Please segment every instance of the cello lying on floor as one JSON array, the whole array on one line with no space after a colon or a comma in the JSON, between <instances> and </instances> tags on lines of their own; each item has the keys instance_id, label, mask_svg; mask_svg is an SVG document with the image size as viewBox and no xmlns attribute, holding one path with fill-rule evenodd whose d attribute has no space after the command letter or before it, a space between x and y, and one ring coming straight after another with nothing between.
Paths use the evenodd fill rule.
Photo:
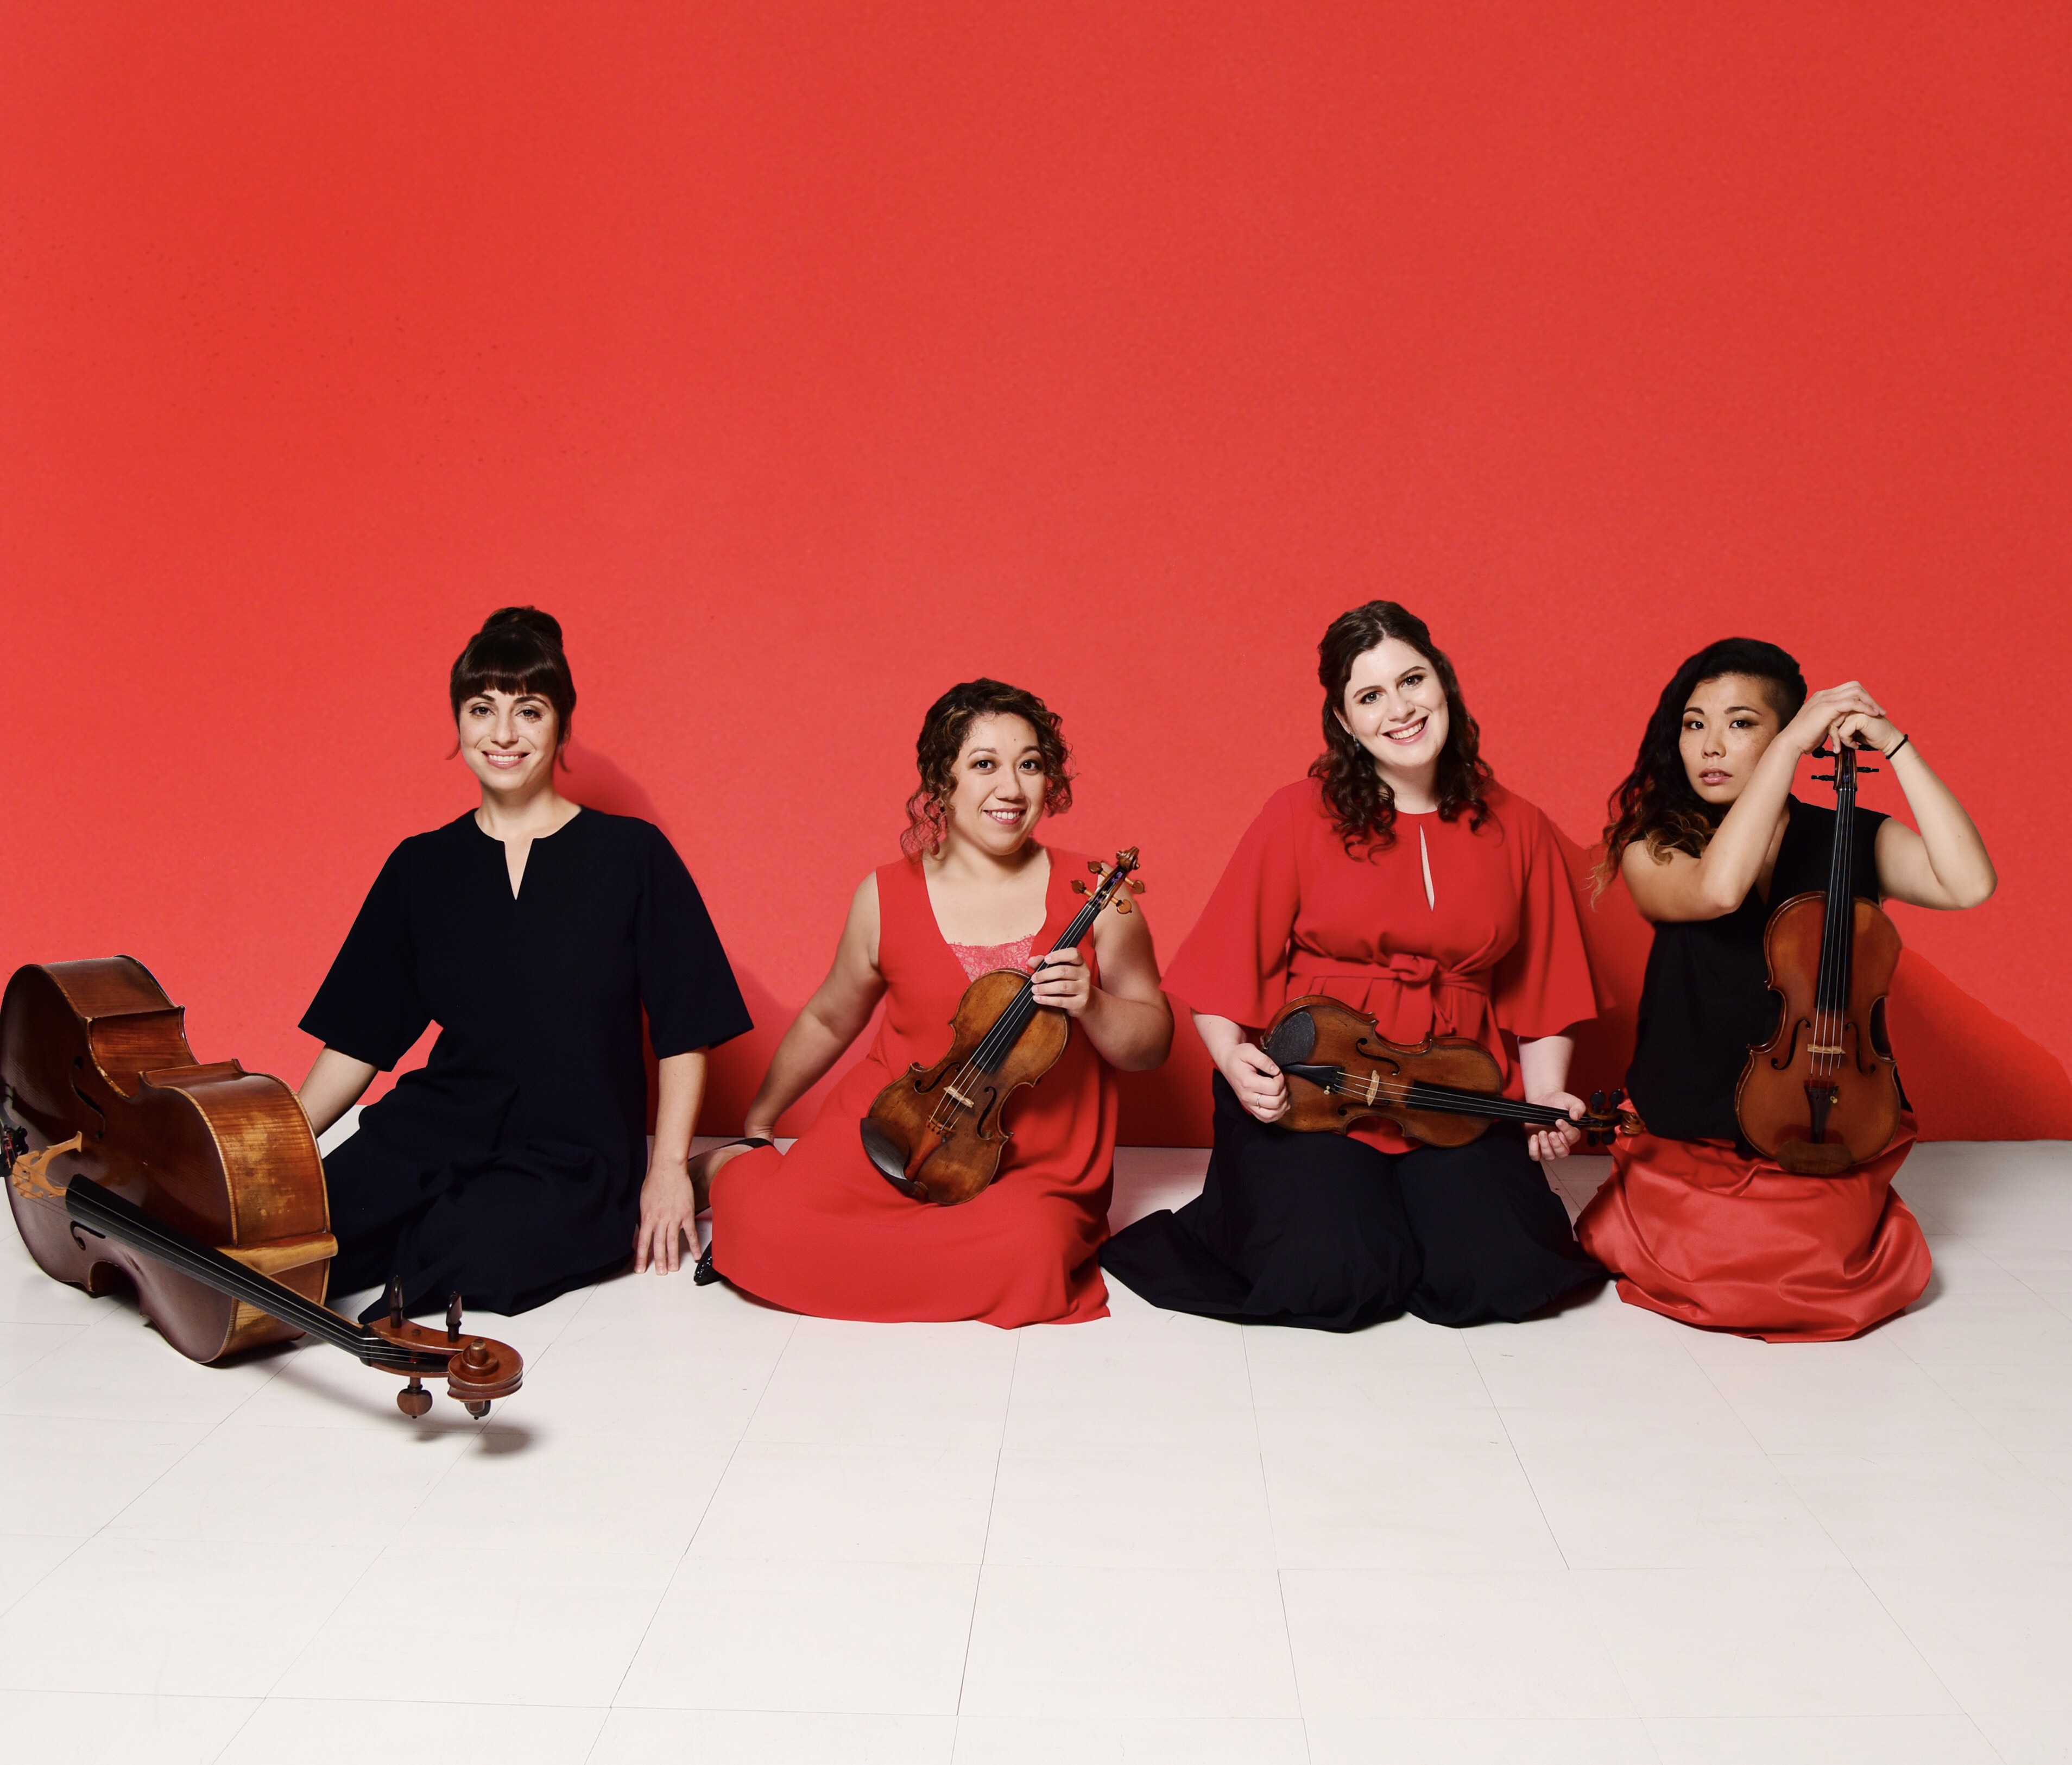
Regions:
<instances>
[{"instance_id":1,"label":"cello lying on floor","mask_svg":"<svg viewBox=\"0 0 2072 1765\"><path fill-rule=\"evenodd\" d=\"M134 1287L143 1314L183 1355L207 1363L307 1333L407 1382L397 1401L413 1418L431 1407L424 1378L445 1378L449 1393L478 1417L521 1384L522 1360L508 1345L462 1332L457 1300L442 1333L392 1316L371 1327L344 1318L322 1304L334 1240L320 1156L298 1101L277 1078L245 1072L236 1061L197 1064L183 1035L183 1015L139 962L118 957L21 968L0 1000L0 1158L15 1220L31 1254L47 1274L98 1296L121 1280Z\"/></svg>"}]
</instances>

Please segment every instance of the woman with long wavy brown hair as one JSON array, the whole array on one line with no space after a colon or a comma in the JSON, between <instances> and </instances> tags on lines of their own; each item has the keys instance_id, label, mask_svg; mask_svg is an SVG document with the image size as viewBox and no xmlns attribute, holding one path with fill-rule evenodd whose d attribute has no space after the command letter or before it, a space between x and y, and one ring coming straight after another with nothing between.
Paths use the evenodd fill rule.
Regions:
<instances>
[{"instance_id":1,"label":"woman with long wavy brown hair","mask_svg":"<svg viewBox=\"0 0 2072 1765\"><path fill-rule=\"evenodd\" d=\"M1243 1322L1351 1330L1406 1310L1443 1325L1523 1317L1604 1273L1576 1245L1564 1209L1535 1160L1564 1156L1577 1136L1566 1127L1529 1136L1498 1123L1467 1146L1443 1149L1412 1144L1388 1124L1368 1120L1348 1134L1296 1133L1276 1125L1289 1106L1285 1077L1258 1045L1259 1032L1289 998L1324 993L1375 1017L1383 1035L1414 1044L1429 1033L1473 1037L1496 1058L1509 1094L1581 1113L1565 1088L1573 1025L1596 1015L1597 1003L1567 868L1544 815L1497 783L1478 754L1478 733L1450 664L1421 620L1396 603L1375 600L1334 620L1318 647L1325 750L1305 780L1277 792L1252 825L1166 977L1167 990L1188 1004L1214 1064L1215 1148L1202 1196L1176 1213L1157 1212L1112 1239L1102 1257L1107 1272L1157 1306Z\"/></svg>"},{"instance_id":2,"label":"woman with long wavy brown hair","mask_svg":"<svg viewBox=\"0 0 2072 1765\"><path fill-rule=\"evenodd\" d=\"M1086 861L1034 838L1039 821L1071 806L1071 759L1055 714L1033 693L983 678L953 687L927 711L916 747L919 784L908 804L902 857L867 875L856 891L829 973L783 1037L746 1118L751 1140L769 1141L779 1117L832 1067L884 1002L879 1034L788 1154L767 1145L708 1154L713 1220L709 1270L759 1299L808 1314L876 1321L978 1319L1004 1327L1101 1317L1107 1309L1096 1252L1104 1234L1116 1126L1116 1071L1154 1068L1166 1058L1173 1026L1142 914L1102 913L1083 948L1051 949L1082 903L1070 887ZM972 1200L950 1208L918 1200L893 1187L864 1154L858 1124L879 1092L914 1064L932 1065L948 1049L950 1022L968 984L988 970L1037 968L1036 1000L1069 1014L1075 1030L1056 1068L1008 1103L1011 1134L997 1180Z\"/></svg>"}]
</instances>

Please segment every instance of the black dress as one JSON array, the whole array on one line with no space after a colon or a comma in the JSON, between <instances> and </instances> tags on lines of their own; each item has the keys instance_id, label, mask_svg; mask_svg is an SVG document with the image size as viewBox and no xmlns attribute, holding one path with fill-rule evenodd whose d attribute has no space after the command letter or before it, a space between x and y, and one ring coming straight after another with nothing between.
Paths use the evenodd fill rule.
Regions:
<instances>
[{"instance_id":1,"label":"black dress","mask_svg":"<svg viewBox=\"0 0 2072 1765\"><path fill-rule=\"evenodd\" d=\"M435 1020L442 1030L428 1062L362 1113L358 1130L325 1160L333 1229L340 1243L330 1285L340 1292L397 1281L410 1310L441 1306L457 1290L471 1306L507 1314L524 1311L612 1271L631 1256L647 1161L643 1009L658 1059L714 1045L750 1029L751 1022L697 887L667 838L650 822L584 809L553 835L535 840L514 899L503 844L483 832L472 813L402 843L386 862L301 1027L340 1053L388 1069Z\"/></svg>"},{"instance_id":2,"label":"black dress","mask_svg":"<svg viewBox=\"0 0 2072 1765\"><path fill-rule=\"evenodd\" d=\"M1630 1101L1650 1133L1659 1138L1733 1142L1745 1156L1754 1150L1741 1136L1735 1105L1735 1091L1751 1047L1766 1043L1776 1026L1778 1001L1769 988L1764 934L1774 904L1826 888L1837 812L1791 799L1767 898L1753 887L1735 911L1709 920L1661 922L1655 924L1638 1015L1636 1049L1626 1079ZM1875 901L1880 899L1875 845L1884 813L1858 808L1854 833L1852 894Z\"/></svg>"}]
</instances>

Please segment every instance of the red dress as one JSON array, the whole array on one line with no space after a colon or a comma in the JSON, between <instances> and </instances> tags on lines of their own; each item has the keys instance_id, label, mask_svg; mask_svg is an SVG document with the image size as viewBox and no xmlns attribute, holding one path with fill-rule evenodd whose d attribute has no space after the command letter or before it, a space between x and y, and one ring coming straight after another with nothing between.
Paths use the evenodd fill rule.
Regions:
<instances>
[{"instance_id":1,"label":"red dress","mask_svg":"<svg viewBox=\"0 0 2072 1765\"><path fill-rule=\"evenodd\" d=\"M1429 1033L1471 1037L1490 1050L1504 1075L1506 1095L1523 1097L1514 1040L1560 1034L1600 1010L1568 870L1544 813L1498 784L1489 787L1483 827L1430 813L1397 815L1395 845L1371 854L1348 854L1313 778L1277 792L1244 837L1215 891L1166 974L1166 989L1197 1011L1262 1028L1289 998L1322 992L1374 1015L1383 1036L1414 1044ZM1403 1153L1412 1145L1390 1123L1370 1120L1353 1134L1381 1151Z\"/></svg>"},{"instance_id":2,"label":"red dress","mask_svg":"<svg viewBox=\"0 0 2072 1765\"><path fill-rule=\"evenodd\" d=\"M1615 1146L1614 1173L1577 1222L1583 1247L1616 1275L1623 1301L1697 1327L1727 1330L1774 1342L1842 1340L1903 1310L1926 1290L1933 1257L1917 1220L1891 1184L1916 1138L1913 1118L1905 1116L1893 1142L1875 1159L1834 1178L1790 1174L1769 1158L1745 1155L1728 1142L1678 1140L1643 1133L1622 1137Z\"/></svg>"},{"instance_id":3,"label":"red dress","mask_svg":"<svg viewBox=\"0 0 2072 1765\"><path fill-rule=\"evenodd\" d=\"M1791 800L1767 896L1753 888L1733 913L1710 920L1658 923L1654 932L1627 1087L1648 1131L1617 1142L1613 1174L1577 1221L1584 1248L1617 1275L1622 1299L1688 1323L1779 1340L1836 1340L1858 1334L1903 1310L1926 1290L1933 1257L1918 1221L1891 1185L1916 1137L1910 1115L1877 1158L1833 1178L1794 1175L1740 1143L1733 1096L1750 1046L1766 1041L1777 1022L1778 998L1769 989L1764 933L1774 904L1825 887L1833 843L1836 812ZM1873 900L1879 895L1875 854L1880 815L1859 809L1852 893Z\"/></svg>"},{"instance_id":4,"label":"red dress","mask_svg":"<svg viewBox=\"0 0 2072 1765\"><path fill-rule=\"evenodd\" d=\"M971 1202L948 1208L915 1200L894 1190L864 1155L857 1125L878 1092L913 1064L931 1064L948 1050L952 1021L968 981L939 928L920 866L902 860L878 869L879 968L887 983L882 1024L867 1056L848 1074L788 1154L760 1149L731 1161L714 1179L712 1198L713 1266L734 1286L766 1302L807 1314L869 1321L980 1320L1003 1327L1106 1316L1106 1291L1096 1257L1106 1232L1118 1113L1115 1075L1076 1026L1056 1067L1007 1105L1010 1138L997 1182ZM1083 857L1051 848L1046 920L1034 948L1049 949L1083 904L1067 885L1084 868ZM1082 951L1099 984L1092 944Z\"/></svg>"}]
</instances>

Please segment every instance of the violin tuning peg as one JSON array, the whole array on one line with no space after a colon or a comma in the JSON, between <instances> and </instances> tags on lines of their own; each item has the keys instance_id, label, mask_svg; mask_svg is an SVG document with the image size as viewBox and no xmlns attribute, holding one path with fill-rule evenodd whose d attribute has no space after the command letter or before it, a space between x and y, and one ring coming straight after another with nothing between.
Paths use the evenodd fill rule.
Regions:
<instances>
[{"instance_id":1,"label":"violin tuning peg","mask_svg":"<svg viewBox=\"0 0 2072 1765\"><path fill-rule=\"evenodd\" d=\"M1070 886L1074 892L1083 896L1091 893L1084 880L1076 878L1072 878Z\"/></svg>"}]
</instances>

